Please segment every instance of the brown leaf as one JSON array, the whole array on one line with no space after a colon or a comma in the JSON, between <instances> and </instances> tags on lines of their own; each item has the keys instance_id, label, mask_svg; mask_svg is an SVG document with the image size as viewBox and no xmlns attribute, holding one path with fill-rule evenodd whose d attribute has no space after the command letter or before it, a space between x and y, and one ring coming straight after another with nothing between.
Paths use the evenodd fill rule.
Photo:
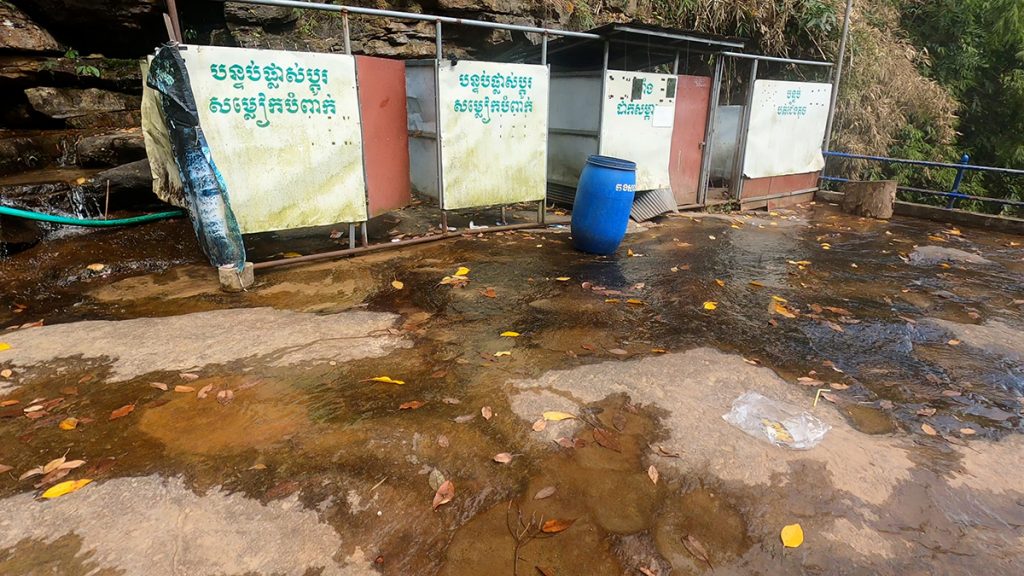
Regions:
<instances>
[{"instance_id":1,"label":"brown leaf","mask_svg":"<svg viewBox=\"0 0 1024 576\"><path fill-rule=\"evenodd\" d=\"M49 472L34 485L35 488L39 488L54 483L68 475L71 471L70 469L58 468Z\"/></svg>"},{"instance_id":2,"label":"brown leaf","mask_svg":"<svg viewBox=\"0 0 1024 576\"><path fill-rule=\"evenodd\" d=\"M476 415L474 414L467 414L469 415L464 415L456 417L453 419L455 422L460 424L467 423L475 419Z\"/></svg>"},{"instance_id":3,"label":"brown leaf","mask_svg":"<svg viewBox=\"0 0 1024 576\"><path fill-rule=\"evenodd\" d=\"M921 423L921 430L926 434L930 436L935 436L939 433L930 425L926 423Z\"/></svg>"},{"instance_id":4,"label":"brown leaf","mask_svg":"<svg viewBox=\"0 0 1024 576\"><path fill-rule=\"evenodd\" d=\"M0 407L6 407L16 405L20 403L20 401L18 400L11 399L9 400L0 401Z\"/></svg>"},{"instance_id":5,"label":"brown leaf","mask_svg":"<svg viewBox=\"0 0 1024 576\"><path fill-rule=\"evenodd\" d=\"M455 487L451 480L445 480L436 491L433 500L432 507L435 511L442 505L450 502L454 497L455 491Z\"/></svg>"},{"instance_id":6,"label":"brown leaf","mask_svg":"<svg viewBox=\"0 0 1024 576\"><path fill-rule=\"evenodd\" d=\"M828 306L825 306L824 309L829 311L837 315L842 316L852 316L853 314L852 312L844 308Z\"/></svg>"},{"instance_id":7,"label":"brown leaf","mask_svg":"<svg viewBox=\"0 0 1024 576\"><path fill-rule=\"evenodd\" d=\"M827 386L834 390L839 391L845 390L849 388L848 384L841 383L835 382L837 383L831 383Z\"/></svg>"},{"instance_id":8,"label":"brown leaf","mask_svg":"<svg viewBox=\"0 0 1024 576\"><path fill-rule=\"evenodd\" d=\"M568 520L560 519L551 519L544 522L541 528L541 532L552 534L559 533L569 528L575 521L575 519Z\"/></svg>"},{"instance_id":9,"label":"brown leaf","mask_svg":"<svg viewBox=\"0 0 1024 576\"><path fill-rule=\"evenodd\" d=\"M481 290L481 294L486 297L491 298L496 298L497 295L495 290L493 287L489 287L482 291Z\"/></svg>"},{"instance_id":10,"label":"brown leaf","mask_svg":"<svg viewBox=\"0 0 1024 576\"><path fill-rule=\"evenodd\" d=\"M533 431L538 432L545 430L547 424L547 420L541 419L533 423L532 427Z\"/></svg>"},{"instance_id":11,"label":"brown leaf","mask_svg":"<svg viewBox=\"0 0 1024 576\"><path fill-rule=\"evenodd\" d=\"M405 402L399 405L399 410L414 410L420 408L427 403L422 401L416 400Z\"/></svg>"},{"instance_id":12,"label":"brown leaf","mask_svg":"<svg viewBox=\"0 0 1024 576\"><path fill-rule=\"evenodd\" d=\"M976 430L969 428L962 428L958 431L963 435L967 435L967 436L976 434Z\"/></svg>"},{"instance_id":13,"label":"brown leaf","mask_svg":"<svg viewBox=\"0 0 1024 576\"><path fill-rule=\"evenodd\" d=\"M563 437L559 437L555 442L561 446L565 448L569 448L570 449L575 448L575 444L573 440L568 438Z\"/></svg>"},{"instance_id":14,"label":"brown leaf","mask_svg":"<svg viewBox=\"0 0 1024 576\"><path fill-rule=\"evenodd\" d=\"M205 399L213 388L213 384L207 384L200 389L197 394L197 399Z\"/></svg>"},{"instance_id":15,"label":"brown leaf","mask_svg":"<svg viewBox=\"0 0 1024 576\"><path fill-rule=\"evenodd\" d=\"M936 408L930 407L924 407L916 411L916 415L927 417L933 416L937 412Z\"/></svg>"},{"instance_id":16,"label":"brown leaf","mask_svg":"<svg viewBox=\"0 0 1024 576\"><path fill-rule=\"evenodd\" d=\"M195 391L195 387L180 385L176 385L174 388L174 392L181 393L191 393Z\"/></svg>"},{"instance_id":17,"label":"brown leaf","mask_svg":"<svg viewBox=\"0 0 1024 576\"><path fill-rule=\"evenodd\" d=\"M193 373L180 373L179 376L182 379L188 381L193 381L198 379L200 375Z\"/></svg>"},{"instance_id":18,"label":"brown leaf","mask_svg":"<svg viewBox=\"0 0 1024 576\"><path fill-rule=\"evenodd\" d=\"M548 486L541 489L534 495L534 499L537 500L545 499L555 494L556 490L556 486Z\"/></svg>"},{"instance_id":19,"label":"brown leaf","mask_svg":"<svg viewBox=\"0 0 1024 576\"><path fill-rule=\"evenodd\" d=\"M437 442L440 447L444 448L448 448L450 445L450 441L448 437L444 434L440 434L437 438Z\"/></svg>"},{"instance_id":20,"label":"brown leaf","mask_svg":"<svg viewBox=\"0 0 1024 576\"><path fill-rule=\"evenodd\" d=\"M490 420L493 416L493 412L490 406L485 406L481 408L481 413L482 417L486 420Z\"/></svg>"},{"instance_id":21,"label":"brown leaf","mask_svg":"<svg viewBox=\"0 0 1024 576\"><path fill-rule=\"evenodd\" d=\"M37 467L30 469L25 472L19 476L18 480L20 481L33 476L38 475L45 474L44 467Z\"/></svg>"},{"instance_id":22,"label":"brown leaf","mask_svg":"<svg viewBox=\"0 0 1024 576\"><path fill-rule=\"evenodd\" d=\"M626 417L620 412L618 412L612 416L612 424L617 430L621 432L625 429L626 423Z\"/></svg>"},{"instance_id":23,"label":"brown leaf","mask_svg":"<svg viewBox=\"0 0 1024 576\"><path fill-rule=\"evenodd\" d=\"M616 452L621 452L621 448L617 438L616 438L614 434L604 429L598 428L593 429L593 435L594 441L598 443L601 446Z\"/></svg>"},{"instance_id":24,"label":"brown leaf","mask_svg":"<svg viewBox=\"0 0 1024 576\"><path fill-rule=\"evenodd\" d=\"M458 399L449 397L446 397L442 399L442 403L449 405L456 405L461 403L462 402Z\"/></svg>"},{"instance_id":25,"label":"brown leaf","mask_svg":"<svg viewBox=\"0 0 1024 576\"><path fill-rule=\"evenodd\" d=\"M616 355L628 355L628 351L618 348L613 348L608 350L609 353Z\"/></svg>"},{"instance_id":26,"label":"brown leaf","mask_svg":"<svg viewBox=\"0 0 1024 576\"><path fill-rule=\"evenodd\" d=\"M112 420L124 417L131 413L135 408L135 404L128 404L113 411L110 415L109 420Z\"/></svg>"},{"instance_id":27,"label":"brown leaf","mask_svg":"<svg viewBox=\"0 0 1024 576\"><path fill-rule=\"evenodd\" d=\"M494 461L498 463L505 464L511 462L513 459L513 454L507 453L502 453L496 454L493 458Z\"/></svg>"},{"instance_id":28,"label":"brown leaf","mask_svg":"<svg viewBox=\"0 0 1024 576\"><path fill-rule=\"evenodd\" d=\"M153 382L149 384L152 387L163 391L167 391L169 389L167 384L159 382Z\"/></svg>"},{"instance_id":29,"label":"brown leaf","mask_svg":"<svg viewBox=\"0 0 1024 576\"><path fill-rule=\"evenodd\" d=\"M13 467L8 465L0 464L0 474L5 473L13 469Z\"/></svg>"},{"instance_id":30,"label":"brown leaf","mask_svg":"<svg viewBox=\"0 0 1024 576\"><path fill-rule=\"evenodd\" d=\"M582 348L589 351L594 351L596 350L596 346L592 344L587 343L583 343L582 345L581 343L581 349Z\"/></svg>"},{"instance_id":31,"label":"brown leaf","mask_svg":"<svg viewBox=\"0 0 1024 576\"><path fill-rule=\"evenodd\" d=\"M78 395L79 393L77 386L68 386L60 388L60 393L66 395Z\"/></svg>"},{"instance_id":32,"label":"brown leaf","mask_svg":"<svg viewBox=\"0 0 1024 576\"><path fill-rule=\"evenodd\" d=\"M709 568L713 568L708 552L702 543L695 537L691 534L689 534L682 539L682 543L688 552L697 559L708 564Z\"/></svg>"},{"instance_id":33,"label":"brown leaf","mask_svg":"<svg viewBox=\"0 0 1024 576\"><path fill-rule=\"evenodd\" d=\"M429 376L434 379L439 379L443 378L447 376L447 370L442 369L434 372Z\"/></svg>"},{"instance_id":34,"label":"brown leaf","mask_svg":"<svg viewBox=\"0 0 1024 576\"><path fill-rule=\"evenodd\" d=\"M230 403L234 398L234 392L229 389L225 390L222 390L218 392L216 397L218 402L223 405Z\"/></svg>"},{"instance_id":35,"label":"brown leaf","mask_svg":"<svg viewBox=\"0 0 1024 576\"><path fill-rule=\"evenodd\" d=\"M640 566L642 567L638 567L638 570L645 576L658 576L658 574L650 569L645 567Z\"/></svg>"},{"instance_id":36,"label":"brown leaf","mask_svg":"<svg viewBox=\"0 0 1024 576\"><path fill-rule=\"evenodd\" d=\"M659 477L659 473L653 464L648 467L648 475L654 484L657 484Z\"/></svg>"},{"instance_id":37,"label":"brown leaf","mask_svg":"<svg viewBox=\"0 0 1024 576\"><path fill-rule=\"evenodd\" d=\"M67 461L65 457L61 457L52 460L45 465L42 469L42 473L48 473L58 468Z\"/></svg>"}]
</instances>

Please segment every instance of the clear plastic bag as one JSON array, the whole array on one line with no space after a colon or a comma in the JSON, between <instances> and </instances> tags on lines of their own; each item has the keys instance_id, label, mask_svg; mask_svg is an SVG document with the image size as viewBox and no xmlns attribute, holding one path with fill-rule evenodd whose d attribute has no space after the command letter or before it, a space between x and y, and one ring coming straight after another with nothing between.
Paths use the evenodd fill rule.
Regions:
<instances>
[{"instance_id":1,"label":"clear plastic bag","mask_svg":"<svg viewBox=\"0 0 1024 576\"><path fill-rule=\"evenodd\" d=\"M756 392L746 392L733 402L731 411L723 416L726 421L752 436L766 440L778 446L800 450L811 449L821 441L829 429L829 425L805 411L800 410L794 406L770 399Z\"/></svg>"}]
</instances>

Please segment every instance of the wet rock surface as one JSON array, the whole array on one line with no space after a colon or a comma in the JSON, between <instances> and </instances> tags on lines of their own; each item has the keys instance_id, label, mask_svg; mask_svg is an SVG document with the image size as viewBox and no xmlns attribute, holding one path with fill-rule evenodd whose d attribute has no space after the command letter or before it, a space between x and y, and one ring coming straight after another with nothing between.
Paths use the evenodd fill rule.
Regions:
<instances>
[{"instance_id":1,"label":"wet rock surface","mask_svg":"<svg viewBox=\"0 0 1024 576\"><path fill-rule=\"evenodd\" d=\"M0 290L11 298L0 309L0 338L1 401L18 400L0 409L0 463L13 469L0 476L0 571L6 573L250 574L522 574L639 573L641 567L658 574L933 573L1020 573L1024 568L1021 449L1022 365L1013 335L1024 327L1019 238L899 218L884 222L851 217L820 206L791 212L663 217L628 235L620 255L597 257L574 253L563 229L484 234L346 260L260 271L250 293L221 294L186 222L166 222L126 231L99 231L51 241L0 261ZM791 451L750 436L721 419L737 396L751 390L813 414L833 427L813 450ZM94 482L51 502L36 499L50 482L17 476L65 455L86 462L59 480L91 478ZM340 243L324 228L313 235L270 235L252 243L256 260L329 249ZM911 264L908 254L926 246L953 247L988 260ZM806 539L798 549L783 549L779 530L800 522ZM430 503L441 480L454 483L454 498L434 511ZM417 231L404 222L374 230L374 241ZM461 266L469 267L465 288L439 283ZM539 530L549 519L570 527L554 534ZM113 527L135 526L139 544ZM71 431L59 428L67 417L80 420Z\"/></svg>"},{"instance_id":2,"label":"wet rock surface","mask_svg":"<svg viewBox=\"0 0 1024 576\"><path fill-rule=\"evenodd\" d=\"M52 36L52 35L33 21L23 12L14 5L5 2L0 5L0 46L0 50L6 50L32 52L54 52L60 50L60 46Z\"/></svg>"}]
</instances>

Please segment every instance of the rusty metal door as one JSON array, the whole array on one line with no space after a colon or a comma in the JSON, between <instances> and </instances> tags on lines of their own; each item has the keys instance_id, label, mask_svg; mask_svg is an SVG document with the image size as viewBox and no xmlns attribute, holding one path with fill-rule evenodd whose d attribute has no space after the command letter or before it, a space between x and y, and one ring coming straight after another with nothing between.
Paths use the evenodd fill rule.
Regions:
<instances>
[{"instance_id":1,"label":"rusty metal door","mask_svg":"<svg viewBox=\"0 0 1024 576\"><path fill-rule=\"evenodd\" d=\"M401 61L363 56L356 56L359 105L362 124L363 149L365 166L369 216L373 217L407 205L410 200L410 176L406 105L405 64Z\"/></svg>"},{"instance_id":2,"label":"rusty metal door","mask_svg":"<svg viewBox=\"0 0 1024 576\"><path fill-rule=\"evenodd\" d=\"M669 172L671 185L677 205L696 204L698 193L702 160L702 144L705 138L711 86L711 77L679 75L678 82Z\"/></svg>"}]
</instances>

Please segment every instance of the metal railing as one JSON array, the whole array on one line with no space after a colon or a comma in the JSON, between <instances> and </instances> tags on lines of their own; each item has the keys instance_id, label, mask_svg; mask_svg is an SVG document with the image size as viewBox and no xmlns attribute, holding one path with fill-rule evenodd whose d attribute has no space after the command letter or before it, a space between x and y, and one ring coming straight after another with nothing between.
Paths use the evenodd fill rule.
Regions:
<instances>
[{"instance_id":1,"label":"metal railing","mask_svg":"<svg viewBox=\"0 0 1024 576\"><path fill-rule=\"evenodd\" d=\"M824 151L825 158L832 158L878 162L887 165L905 165L953 170L957 170L950 190L946 191L933 190L909 186L898 186L897 191L909 192L939 197L948 199L947 208L954 209L958 201L966 200L991 203L1005 206L1024 207L1024 201L967 194L960 192L966 172L974 172L1015 176L1024 176L1024 170L976 165L970 164L970 155L964 154L959 163L951 163L894 158L829 151ZM827 176L827 165L819 179L826 182L849 182L851 179L834 176Z\"/></svg>"}]
</instances>

